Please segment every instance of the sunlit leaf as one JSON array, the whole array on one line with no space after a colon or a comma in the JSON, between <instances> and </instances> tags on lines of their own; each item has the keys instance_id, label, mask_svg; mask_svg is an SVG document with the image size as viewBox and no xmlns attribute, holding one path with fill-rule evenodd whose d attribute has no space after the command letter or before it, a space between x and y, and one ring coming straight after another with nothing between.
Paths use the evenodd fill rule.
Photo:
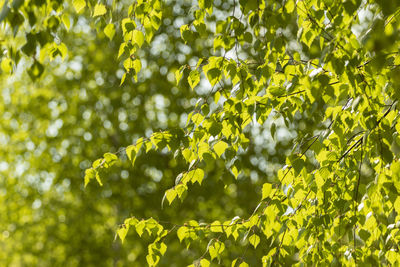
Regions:
<instances>
[{"instance_id":1,"label":"sunlit leaf","mask_svg":"<svg viewBox=\"0 0 400 267\"><path fill-rule=\"evenodd\" d=\"M93 17L104 15L107 11L106 6L102 4L96 4L94 8Z\"/></svg>"}]
</instances>

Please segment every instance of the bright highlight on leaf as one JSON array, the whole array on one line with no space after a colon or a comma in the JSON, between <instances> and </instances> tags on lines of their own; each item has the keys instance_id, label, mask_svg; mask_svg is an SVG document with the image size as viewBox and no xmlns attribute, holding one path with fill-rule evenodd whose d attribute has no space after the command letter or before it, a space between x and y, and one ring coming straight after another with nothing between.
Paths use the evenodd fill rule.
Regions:
<instances>
[{"instance_id":1,"label":"bright highlight on leaf","mask_svg":"<svg viewBox=\"0 0 400 267\"><path fill-rule=\"evenodd\" d=\"M83 9L84 7L85 9L86 4L85 0L73 0L73 2L72 2L75 9L77 13L80 13Z\"/></svg>"},{"instance_id":2,"label":"bright highlight on leaf","mask_svg":"<svg viewBox=\"0 0 400 267\"><path fill-rule=\"evenodd\" d=\"M126 148L126 153L128 157L128 158L132 164L133 165L134 165L136 158L136 156L138 152L137 147L135 145L131 145Z\"/></svg>"},{"instance_id":3,"label":"bright highlight on leaf","mask_svg":"<svg viewBox=\"0 0 400 267\"><path fill-rule=\"evenodd\" d=\"M107 37L111 40L112 40L115 34L115 25L111 23L109 24L104 28L104 32Z\"/></svg>"},{"instance_id":4,"label":"bright highlight on leaf","mask_svg":"<svg viewBox=\"0 0 400 267\"><path fill-rule=\"evenodd\" d=\"M258 235L254 234L250 236L249 239L250 244L255 248L257 247L260 242L260 237Z\"/></svg>"},{"instance_id":5,"label":"bright highlight on leaf","mask_svg":"<svg viewBox=\"0 0 400 267\"><path fill-rule=\"evenodd\" d=\"M93 18L94 17L104 15L107 11L106 6L102 4L96 4L94 8Z\"/></svg>"},{"instance_id":6,"label":"bright highlight on leaf","mask_svg":"<svg viewBox=\"0 0 400 267\"><path fill-rule=\"evenodd\" d=\"M67 14L63 14L61 18L62 18L62 21L68 31L70 28L70 19L68 15Z\"/></svg>"},{"instance_id":7,"label":"bright highlight on leaf","mask_svg":"<svg viewBox=\"0 0 400 267\"><path fill-rule=\"evenodd\" d=\"M264 199L270 196L270 194L272 190L272 184L268 183L264 183L262 189L262 199Z\"/></svg>"},{"instance_id":8,"label":"bright highlight on leaf","mask_svg":"<svg viewBox=\"0 0 400 267\"><path fill-rule=\"evenodd\" d=\"M400 197L397 197L394 203L394 209L398 212L400 213Z\"/></svg>"},{"instance_id":9,"label":"bright highlight on leaf","mask_svg":"<svg viewBox=\"0 0 400 267\"><path fill-rule=\"evenodd\" d=\"M203 259L200 260L200 266L203 267L209 267L210 266L210 262L208 260L203 258Z\"/></svg>"},{"instance_id":10,"label":"bright highlight on leaf","mask_svg":"<svg viewBox=\"0 0 400 267\"><path fill-rule=\"evenodd\" d=\"M194 89L195 86L196 88L196 86L200 81L200 72L196 70L192 70L194 71L191 71L188 78L188 82L191 88Z\"/></svg>"},{"instance_id":11,"label":"bright highlight on leaf","mask_svg":"<svg viewBox=\"0 0 400 267\"><path fill-rule=\"evenodd\" d=\"M133 43L136 43L140 48L143 45L144 41L144 35L141 31L137 30L134 30L132 34L133 38Z\"/></svg>"},{"instance_id":12,"label":"bright highlight on leaf","mask_svg":"<svg viewBox=\"0 0 400 267\"><path fill-rule=\"evenodd\" d=\"M225 248L225 244L219 241L215 241L210 247L209 245L209 252L211 259L213 259L219 257L221 255Z\"/></svg>"},{"instance_id":13,"label":"bright highlight on leaf","mask_svg":"<svg viewBox=\"0 0 400 267\"><path fill-rule=\"evenodd\" d=\"M177 235L180 242L182 242L187 236L187 228L184 226L180 227L177 231Z\"/></svg>"},{"instance_id":14,"label":"bright highlight on leaf","mask_svg":"<svg viewBox=\"0 0 400 267\"><path fill-rule=\"evenodd\" d=\"M228 144L226 142L222 141L219 141L215 144L214 144L213 148L216 153L220 158L221 156L225 151L228 147Z\"/></svg>"},{"instance_id":15,"label":"bright highlight on leaf","mask_svg":"<svg viewBox=\"0 0 400 267\"><path fill-rule=\"evenodd\" d=\"M165 193L165 195L169 203L170 205L176 197L177 195L177 191L176 193L175 189L168 189Z\"/></svg>"},{"instance_id":16,"label":"bright highlight on leaf","mask_svg":"<svg viewBox=\"0 0 400 267\"><path fill-rule=\"evenodd\" d=\"M120 236L121 241L124 242L124 240L127 234L128 230L126 227L122 227L117 231L119 238Z\"/></svg>"},{"instance_id":17,"label":"bright highlight on leaf","mask_svg":"<svg viewBox=\"0 0 400 267\"><path fill-rule=\"evenodd\" d=\"M3 72L7 73L11 72L12 68L12 60L8 58L3 58L1 62L1 68Z\"/></svg>"}]
</instances>

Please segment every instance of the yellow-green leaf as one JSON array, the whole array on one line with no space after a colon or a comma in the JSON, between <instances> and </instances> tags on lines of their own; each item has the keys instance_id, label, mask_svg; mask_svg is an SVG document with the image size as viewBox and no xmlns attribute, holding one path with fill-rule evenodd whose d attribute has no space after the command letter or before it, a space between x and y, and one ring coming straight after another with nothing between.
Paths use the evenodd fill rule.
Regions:
<instances>
[{"instance_id":1,"label":"yellow-green leaf","mask_svg":"<svg viewBox=\"0 0 400 267\"><path fill-rule=\"evenodd\" d=\"M260 237L258 235L254 234L253 235L249 237L249 241L251 245L255 248L257 247L260 242Z\"/></svg>"},{"instance_id":2,"label":"yellow-green leaf","mask_svg":"<svg viewBox=\"0 0 400 267\"><path fill-rule=\"evenodd\" d=\"M70 28L70 20L68 15L67 14L63 14L61 18L62 21L67 30L71 29Z\"/></svg>"},{"instance_id":3,"label":"yellow-green leaf","mask_svg":"<svg viewBox=\"0 0 400 267\"><path fill-rule=\"evenodd\" d=\"M85 173L84 182L84 186L86 187L88 183L89 183L91 179L94 179L96 175L96 171L92 168L88 168L90 169L86 169Z\"/></svg>"},{"instance_id":4,"label":"yellow-green leaf","mask_svg":"<svg viewBox=\"0 0 400 267\"><path fill-rule=\"evenodd\" d=\"M400 214L400 197L399 195L396 199L396 201L394 203L394 208L398 214L399 212Z\"/></svg>"},{"instance_id":5,"label":"yellow-green leaf","mask_svg":"<svg viewBox=\"0 0 400 267\"><path fill-rule=\"evenodd\" d=\"M194 71L191 71L188 78L188 82L190 86L192 89L197 86L197 85L200 81L200 72L196 70L192 70Z\"/></svg>"},{"instance_id":6,"label":"yellow-green leaf","mask_svg":"<svg viewBox=\"0 0 400 267\"><path fill-rule=\"evenodd\" d=\"M137 44L140 48L143 45L144 41L144 36L143 32L138 30L134 30L132 34L133 39L132 42Z\"/></svg>"},{"instance_id":7,"label":"yellow-green leaf","mask_svg":"<svg viewBox=\"0 0 400 267\"><path fill-rule=\"evenodd\" d=\"M199 113L197 113L193 115L192 118L191 118L194 124L198 125L204 120L204 116L203 116Z\"/></svg>"},{"instance_id":8,"label":"yellow-green leaf","mask_svg":"<svg viewBox=\"0 0 400 267\"><path fill-rule=\"evenodd\" d=\"M219 241L215 241L214 244L209 247L209 252L211 259L213 259L217 257L224 251L225 247L224 243L223 243Z\"/></svg>"},{"instance_id":9,"label":"yellow-green leaf","mask_svg":"<svg viewBox=\"0 0 400 267\"><path fill-rule=\"evenodd\" d=\"M179 83L179 82L181 79L183 75L183 67L180 67L179 69L175 71L175 75L177 86Z\"/></svg>"},{"instance_id":10,"label":"yellow-green leaf","mask_svg":"<svg viewBox=\"0 0 400 267\"><path fill-rule=\"evenodd\" d=\"M12 60L8 58L3 58L3 60L1 62L1 67L2 71L6 73L10 73L12 69Z\"/></svg>"},{"instance_id":11,"label":"yellow-green leaf","mask_svg":"<svg viewBox=\"0 0 400 267\"><path fill-rule=\"evenodd\" d=\"M82 11L84 7L85 9L86 4L85 0L73 0L72 5L73 3L74 8L78 14L79 12L80 14L81 9Z\"/></svg>"},{"instance_id":12,"label":"yellow-green leaf","mask_svg":"<svg viewBox=\"0 0 400 267\"><path fill-rule=\"evenodd\" d=\"M228 146L229 145L225 142L221 140L217 142L213 147L214 150L219 157L224 153Z\"/></svg>"},{"instance_id":13,"label":"yellow-green leaf","mask_svg":"<svg viewBox=\"0 0 400 267\"><path fill-rule=\"evenodd\" d=\"M136 147L135 145L131 145L126 148L126 153L128 157L128 158L131 162L133 166L134 165L136 158L137 152Z\"/></svg>"},{"instance_id":14,"label":"yellow-green leaf","mask_svg":"<svg viewBox=\"0 0 400 267\"><path fill-rule=\"evenodd\" d=\"M271 95L276 96L282 96L285 92L285 88L277 86L271 86L270 88L269 86L269 91Z\"/></svg>"},{"instance_id":15,"label":"yellow-green leaf","mask_svg":"<svg viewBox=\"0 0 400 267\"><path fill-rule=\"evenodd\" d=\"M201 169L199 168L191 171L187 174L192 182L192 183L197 182L201 185L202 181L204 177L204 171Z\"/></svg>"},{"instance_id":16,"label":"yellow-green leaf","mask_svg":"<svg viewBox=\"0 0 400 267\"><path fill-rule=\"evenodd\" d=\"M93 17L104 15L107 11L106 6L102 4L96 4L94 10Z\"/></svg>"},{"instance_id":17,"label":"yellow-green leaf","mask_svg":"<svg viewBox=\"0 0 400 267\"><path fill-rule=\"evenodd\" d=\"M115 25L111 23L109 24L104 28L104 32L107 37L111 40L112 40L115 34Z\"/></svg>"},{"instance_id":18,"label":"yellow-green leaf","mask_svg":"<svg viewBox=\"0 0 400 267\"><path fill-rule=\"evenodd\" d=\"M272 190L272 184L268 183L264 183L263 185L262 192L262 199L264 199L268 197L269 197L270 194Z\"/></svg>"},{"instance_id":19,"label":"yellow-green leaf","mask_svg":"<svg viewBox=\"0 0 400 267\"><path fill-rule=\"evenodd\" d=\"M210 262L206 259L204 258L200 260L200 267L209 267L210 266Z\"/></svg>"},{"instance_id":20,"label":"yellow-green leaf","mask_svg":"<svg viewBox=\"0 0 400 267\"><path fill-rule=\"evenodd\" d=\"M177 192L173 189L168 189L165 193L165 195L169 203L170 205L176 197L177 196Z\"/></svg>"},{"instance_id":21,"label":"yellow-green leaf","mask_svg":"<svg viewBox=\"0 0 400 267\"><path fill-rule=\"evenodd\" d=\"M238 258L240 259L236 259L232 262L231 267L248 267L249 265L245 262L244 262L242 258ZM238 265L236 264L239 263Z\"/></svg>"},{"instance_id":22,"label":"yellow-green leaf","mask_svg":"<svg viewBox=\"0 0 400 267\"><path fill-rule=\"evenodd\" d=\"M325 181L325 178L321 175L319 171L318 170L315 174L315 181L317 185L318 188L320 188L324 185Z\"/></svg>"},{"instance_id":23,"label":"yellow-green leaf","mask_svg":"<svg viewBox=\"0 0 400 267\"><path fill-rule=\"evenodd\" d=\"M98 172L97 171L95 177L97 182L98 182L100 186L103 186L100 176Z\"/></svg>"},{"instance_id":24,"label":"yellow-green leaf","mask_svg":"<svg viewBox=\"0 0 400 267\"><path fill-rule=\"evenodd\" d=\"M180 241L181 243L182 241L182 240L186 238L187 234L187 227L183 226L181 227L177 230L177 234L178 238Z\"/></svg>"},{"instance_id":25,"label":"yellow-green leaf","mask_svg":"<svg viewBox=\"0 0 400 267\"><path fill-rule=\"evenodd\" d=\"M295 7L295 1L293 0L289 0L287 1L286 2L285 6L287 13L292 13Z\"/></svg>"},{"instance_id":26,"label":"yellow-green leaf","mask_svg":"<svg viewBox=\"0 0 400 267\"><path fill-rule=\"evenodd\" d=\"M128 228L124 226L122 227L119 229L118 229L117 233L120 238L122 242L123 243L128 231Z\"/></svg>"}]
</instances>

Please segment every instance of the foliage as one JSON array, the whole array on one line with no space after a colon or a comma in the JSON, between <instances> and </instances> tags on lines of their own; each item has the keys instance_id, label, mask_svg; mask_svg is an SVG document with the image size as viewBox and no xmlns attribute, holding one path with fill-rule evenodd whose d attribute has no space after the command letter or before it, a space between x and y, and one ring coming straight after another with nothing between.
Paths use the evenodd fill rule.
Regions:
<instances>
[{"instance_id":1,"label":"foliage","mask_svg":"<svg viewBox=\"0 0 400 267\"><path fill-rule=\"evenodd\" d=\"M398 250L400 221L400 123L399 20L400 4L393 0L364 0L329 1L313 0L257 1L222 1L200 0L195 5L190 1L137 0L133 2L53 1L3 1L0 15L2 56L0 81L2 85L0 139L2 145L0 166L1 180L2 247L0 257L5 265L109 265L123 265L133 261L139 264L170 266L209 266L217 264L223 266L320 265L398 265L400 261ZM124 243L112 242L113 233Z\"/></svg>"}]
</instances>

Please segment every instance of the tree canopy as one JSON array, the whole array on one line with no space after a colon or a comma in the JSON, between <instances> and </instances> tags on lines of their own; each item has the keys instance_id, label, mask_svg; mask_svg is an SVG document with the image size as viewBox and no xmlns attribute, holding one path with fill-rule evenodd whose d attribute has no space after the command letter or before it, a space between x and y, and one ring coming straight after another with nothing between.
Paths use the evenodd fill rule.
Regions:
<instances>
[{"instance_id":1,"label":"tree canopy","mask_svg":"<svg viewBox=\"0 0 400 267\"><path fill-rule=\"evenodd\" d=\"M302 266L325 265L396 266L400 264L400 115L400 3L396 0L282 0L276 1L246 0L163 0L103 1L81 0L0 0L0 250L0 266L203 266Z\"/></svg>"}]
</instances>

